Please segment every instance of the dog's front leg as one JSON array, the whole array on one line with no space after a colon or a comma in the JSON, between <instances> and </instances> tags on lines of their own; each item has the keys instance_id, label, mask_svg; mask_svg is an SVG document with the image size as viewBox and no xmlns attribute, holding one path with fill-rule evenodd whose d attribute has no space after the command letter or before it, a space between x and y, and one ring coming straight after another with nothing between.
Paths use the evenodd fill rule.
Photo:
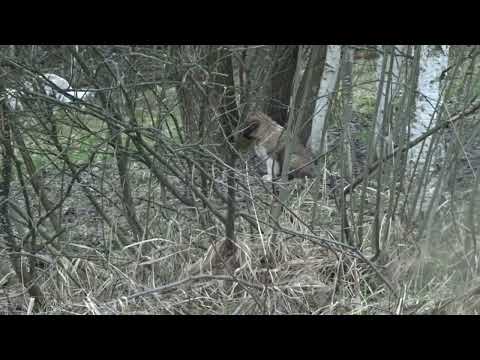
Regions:
<instances>
[{"instance_id":1,"label":"dog's front leg","mask_svg":"<svg viewBox=\"0 0 480 360\"><path fill-rule=\"evenodd\" d=\"M272 171L273 169L274 164L274 160L270 157L267 157L266 162L267 174L262 177L262 180L271 182L273 177Z\"/></svg>"},{"instance_id":2,"label":"dog's front leg","mask_svg":"<svg viewBox=\"0 0 480 360\"><path fill-rule=\"evenodd\" d=\"M273 176L276 178L280 176L281 174L281 170L279 161L275 160L273 162Z\"/></svg>"},{"instance_id":3,"label":"dog's front leg","mask_svg":"<svg viewBox=\"0 0 480 360\"><path fill-rule=\"evenodd\" d=\"M265 162L267 173L267 174L262 176L263 181L272 181L273 176L272 175L273 160L269 155L266 150L263 146L256 145L255 147L255 151L257 155L261 160Z\"/></svg>"}]
</instances>

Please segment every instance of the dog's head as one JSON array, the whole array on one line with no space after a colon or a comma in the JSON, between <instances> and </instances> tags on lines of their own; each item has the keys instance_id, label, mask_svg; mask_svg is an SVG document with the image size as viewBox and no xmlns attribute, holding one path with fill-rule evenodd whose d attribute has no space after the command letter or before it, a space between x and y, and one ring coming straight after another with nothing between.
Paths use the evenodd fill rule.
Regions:
<instances>
[{"instance_id":1,"label":"dog's head","mask_svg":"<svg viewBox=\"0 0 480 360\"><path fill-rule=\"evenodd\" d=\"M254 112L250 114L249 114L246 119L245 124L241 133L244 137L250 140L258 139L257 138L257 131L263 121L265 121L264 117L267 116L262 113L258 112Z\"/></svg>"}]
</instances>

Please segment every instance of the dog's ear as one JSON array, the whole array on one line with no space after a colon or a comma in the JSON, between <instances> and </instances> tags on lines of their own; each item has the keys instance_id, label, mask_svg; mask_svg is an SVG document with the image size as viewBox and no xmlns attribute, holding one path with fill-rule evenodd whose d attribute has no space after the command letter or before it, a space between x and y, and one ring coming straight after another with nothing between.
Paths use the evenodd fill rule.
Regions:
<instances>
[{"instance_id":1,"label":"dog's ear","mask_svg":"<svg viewBox=\"0 0 480 360\"><path fill-rule=\"evenodd\" d=\"M248 139L253 139L254 137L252 136L254 132L258 129L259 125L260 125L258 120L256 121L251 121L247 123L245 128L242 132L243 136L244 136Z\"/></svg>"}]
</instances>

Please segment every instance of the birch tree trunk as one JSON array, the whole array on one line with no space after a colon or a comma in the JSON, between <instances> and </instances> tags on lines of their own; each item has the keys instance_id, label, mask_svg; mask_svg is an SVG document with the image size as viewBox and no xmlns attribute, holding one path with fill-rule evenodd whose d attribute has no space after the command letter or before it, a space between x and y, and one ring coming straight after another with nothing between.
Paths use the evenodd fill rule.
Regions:
<instances>
[{"instance_id":1,"label":"birch tree trunk","mask_svg":"<svg viewBox=\"0 0 480 360\"><path fill-rule=\"evenodd\" d=\"M415 113L415 122L411 125L410 138L413 140L435 125L437 114L440 108L442 100L440 78L443 71L448 67L448 46L422 46L420 50L420 65L417 86L417 93ZM434 190L433 185L436 182L432 175L434 168L434 159L441 155L441 146L432 147L432 137L427 137L422 145L414 147L409 151L409 165L411 172L415 168L414 166L417 161L417 175L418 183L416 201L418 203L413 205L412 212L416 207L419 211L423 208L422 204L427 203L432 196Z\"/></svg>"},{"instance_id":2,"label":"birch tree trunk","mask_svg":"<svg viewBox=\"0 0 480 360\"><path fill-rule=\"evenodd\" d=\"M76 78L76 72L77 74L76 67L77 69L76 59L74 55L70 55L70 64L69 79L71 84L75 82ZM73 49L78 56L79 52L79 45L73 45Z\"/></svg>"},{"instance_id":3,"label":"birch tree trunk","mask_svg":"<svg viewBox=\"0 0 480 360\"><path fill-rule=\"evenodd\" d=\"M326 119L331 97L333 93L338 76L340 67L341 51L341 45L328 45L327 50L325 64L317 97L312 124L311 136L309 141L312 150L315 155L325 148L326 140Z\"/></svg>"}]
</instances>

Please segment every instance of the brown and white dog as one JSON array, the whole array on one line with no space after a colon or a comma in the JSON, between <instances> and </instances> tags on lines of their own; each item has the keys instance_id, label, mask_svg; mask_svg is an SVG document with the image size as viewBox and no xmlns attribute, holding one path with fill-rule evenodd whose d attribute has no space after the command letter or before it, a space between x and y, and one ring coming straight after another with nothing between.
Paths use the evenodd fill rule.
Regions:
<instances>
[{"instance_id":1,"label":"brown and white dog","mask_svg":"<svg viewBox=\"0 0 480 360\"><path fill-rule=\"evenodd\" d=\"M284 159L286 145L285 140L285 136L281 136L285 129L275 122L267 115L261 112L253 112L247 116L245 127L241 133L246 138L254 141L254 146L256 154L261 160L266 162L267 174L262 177L265 181L269 181L280 176ZM288 178L291 179L295 177L313 177L312 152L296 140L294 147L290 149L290 154Z\"/></svg>"}]
</instances>

